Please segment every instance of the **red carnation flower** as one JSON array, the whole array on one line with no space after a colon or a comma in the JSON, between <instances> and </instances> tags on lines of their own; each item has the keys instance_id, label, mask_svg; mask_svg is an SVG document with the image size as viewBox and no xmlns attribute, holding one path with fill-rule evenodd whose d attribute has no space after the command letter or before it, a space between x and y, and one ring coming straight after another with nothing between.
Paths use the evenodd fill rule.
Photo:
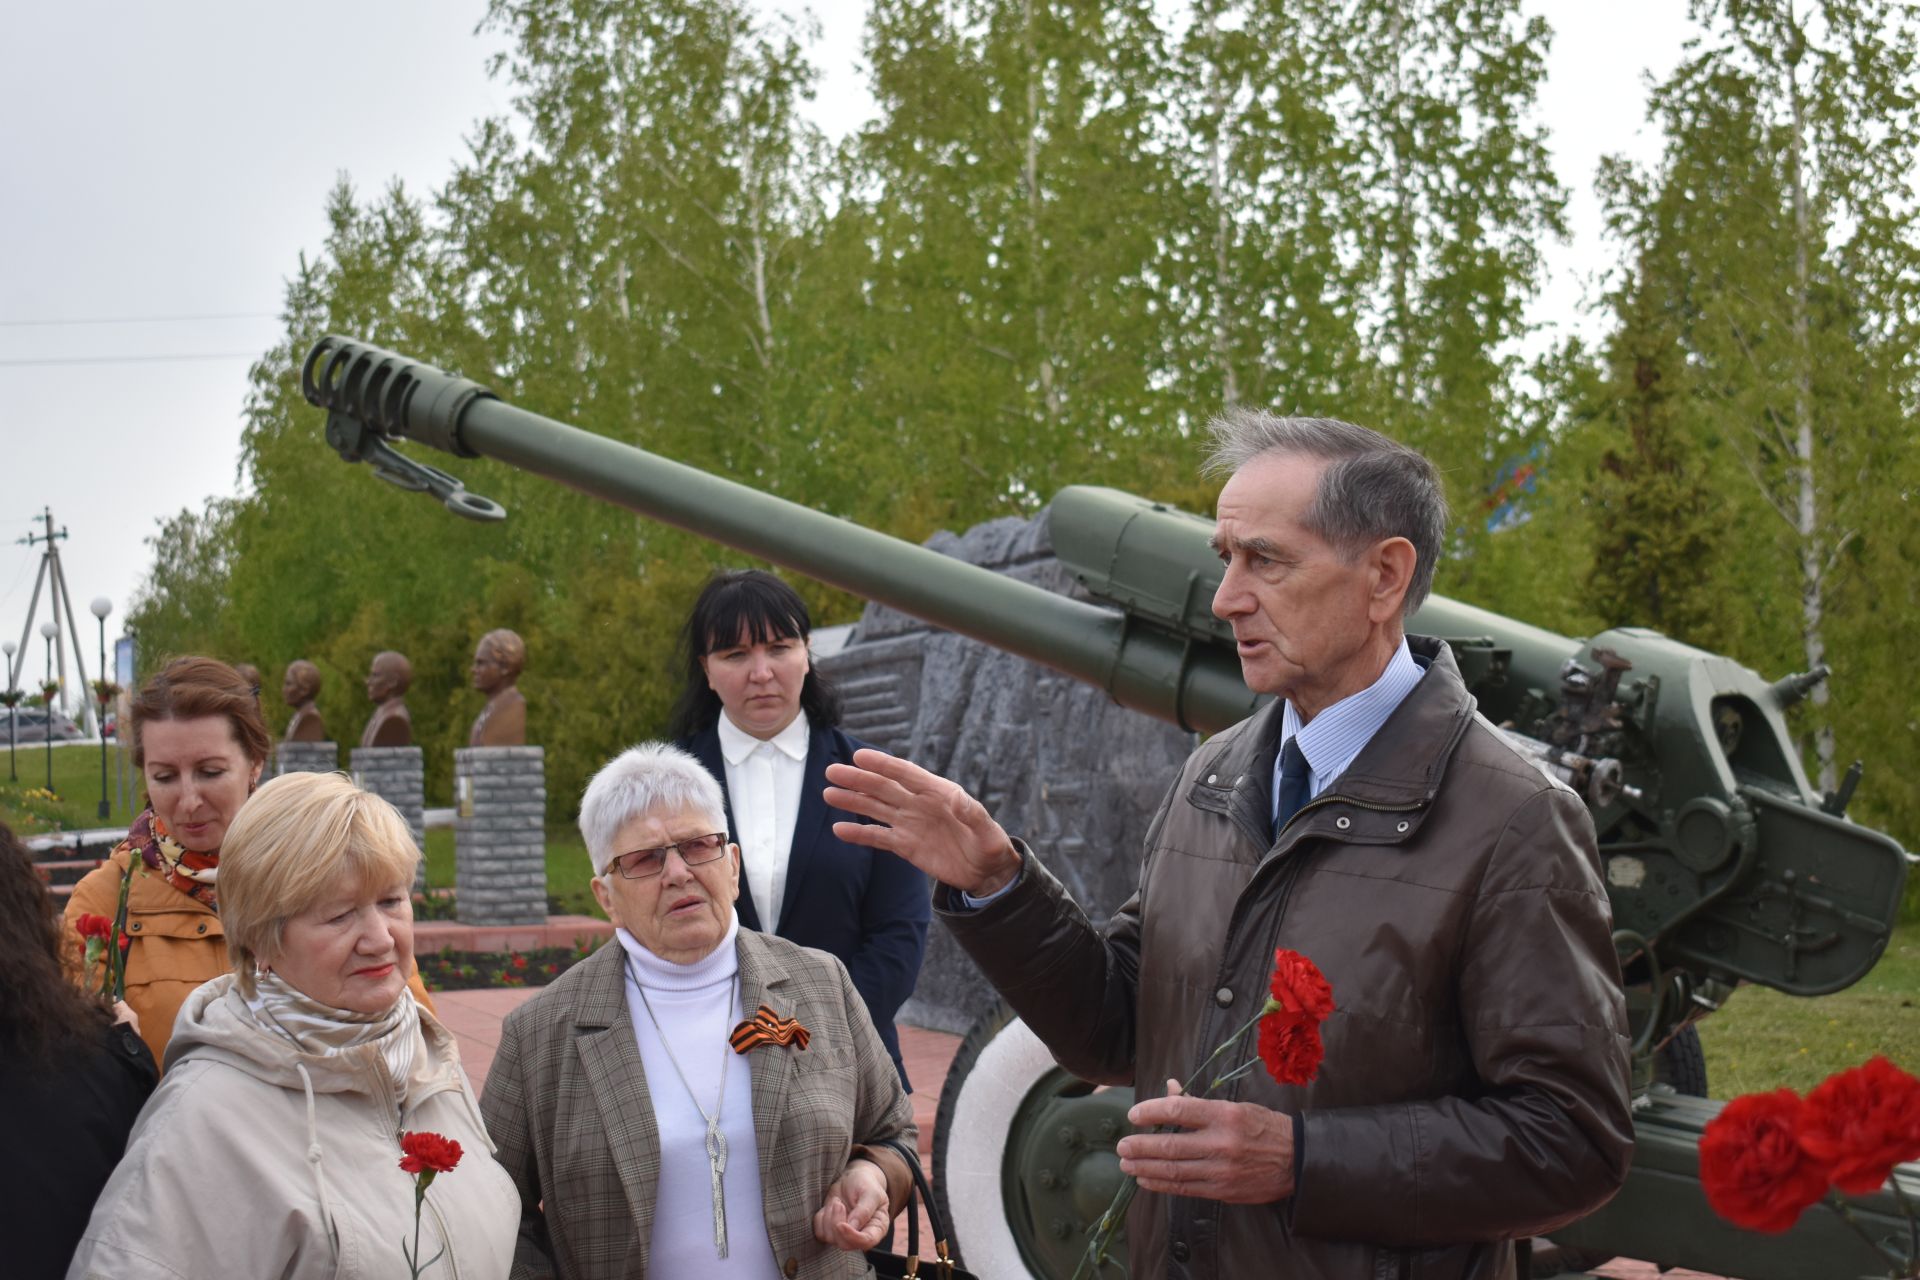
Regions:
<instances>
[{"instance_id":1,"label":"red carnation flower","mask_svg":"<svg viewBox=\"0 0 1920 1280\"><path fill-rule=\"evenodd\" d=\"M1276 951L1274 968L1270 983L1271 998L1288 1013L1308 1016L1316 1025L1334 1011L1331 987L1323 974L1311 960L1297 952L1284 948Z\"/></svg>"},{"instance_id":2,"label":"red carnation flower","mask_svg":"<svg viewBox=\"0 0 1920 1280\"><path fill-rule=\"evenodd\" d=\"M1298 1085L1313 1082L1325 1054L1318 1022L1282 1014L1272 1014L1262 1019L1258 1034L1258 1054L1272 1078L1279 1084Z\"/></svg>"},{"instance_id":3,"label":"red carnation flower","mask_svg":"<svg viewBox=\"0 0 1920 1280\"><path fill-rule=\"evenodd\" d=\"M1832 1181L1844 1194L1869 1195L1885 1184L1895 1164L1920 1158L1920 1081L1880 1055L1860 1066L1834 1075L1808 1093L1799 1125L1798 1141L1809 1157L1831 1168Z\"/></svg>"},{"instance_id":4,"label":"red carnation flower","mask_svg":"<svg viewBox=\"0 0 1920 1280\"><path fill-rule=\"evenodd\" d=\"M421 1260L421 1232L422 1210L427 1190L438 1174L453 1171L463 1154L460 1144L437 1133L425 1132L401 1132L399 1142L404 1154L398 1165L403 1171L414 1176L414 1238L410 1250L404 1238L400 1243L413 1280L418 1280L423 1270L430 1268L446 1251L446 1244L431 1259Z\"/></svg>"},{"instance_id":5,"label":"red carnation flower","mask_svg":"<svg viewBox=\"0 0 1920 1280\"><path fill-rule=\"evenodd\" d=\"M509 962L514 969L519 970L524 970L528 964L526 954L516 952L512 954Z\"/></svg>"},{"instance_id":6,"label":"red carnation flower","mask_svg":"<svg viewBox=\"0 0 1920 1280\"><path fill-rule=\"evenodd\" d=\"M1267 1010L1258 1027L1258 1054L1271 1076L1280 1084L1298 1085L1312 1082L1325 1053L1319 1026L1334 1009L1330 984L1315 964L1300 953L1283 948L1276 951Z\"/></svg>"},{"instance_id":7,"label":"red carnation flower","mask_svg":"<svg viewBox=\"0 0 1920 1280\"><path fill-rule=\"evenodd\" d=\"M1804 1150L1799 1139L1805 1103L1789 1088L1744 1096L1735 1099L1705 1128L1699 1146L1700 1182L1713 1210L1736 1225L1759 1232L1778 1233L1791 1229L1803 1211L1825 1196L1830 1182L1830 1167Z\"/></svg>"},{"instance_id":8,"label":"red carnation flower","mask_svg":"<svg viewBox=\"0 0 1920 1280\"><path fill-rule=\"evenodd\" d=\"M439 1134L428 1132L405 1132L400 1135L400 1145L404 1155L398 1167L410 1174L451 1172L464 1154L460 1144Z\"/></svg>"},{"instance_id":9,"label":"red carnation flower","mask_svg":"<svg viewBox=\"0 0 1920 1280\"><path fill-rule=\"evenodd\" d=\"M103 915L88 913L83 913L76 918L74 926L77 934L83 938L96 938L104 940L112 937L113 927L111 919Z\"/></svg>"}]
</instances>

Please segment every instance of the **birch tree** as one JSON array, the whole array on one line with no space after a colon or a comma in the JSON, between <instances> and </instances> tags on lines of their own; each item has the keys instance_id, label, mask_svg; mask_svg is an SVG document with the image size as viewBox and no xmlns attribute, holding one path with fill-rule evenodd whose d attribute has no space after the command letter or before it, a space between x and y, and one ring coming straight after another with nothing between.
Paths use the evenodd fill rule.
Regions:
<instances>
[{"instance_id":1,"label":"birch tree","mask_svg":"<svg viewBox=\"0 0 1920 1280\"><path fill-rule=\"evenodd\" d=\"M1749 492L1774 521L1770 538L1790 566L1797 666L1835 665L1842 681L1860 674L1831 651L1836 614L1869 534L1891 501L1885 486L1911 436L1915 388L1913 358L1920 252L1908 183L1920 150L1920 113L1916 113L1915 28L1904 8L1885 0L1696 0L1692 15L1706 30L1652 100L1651 113L1671 139L1656 174L1633 176L1615 166L1610 175L1616 211L1638 204L1650 210L1637 246L1672 264L1665 288L1687 315L1683 340ZM1813 693L1811 752L1818 785L1831 790L1839 776L1832 693L1824 684Z\"/></svg>"},{"instance_id":2,"label":"birch tree","mask_svg":"<svg viewBox=\"0 0 1920 1280\"><path fill-rule=\"evenodd\" d=\"M856 140L854 191L869 229L872 339L866 391L875 398L875 432L904 431L934 455L927 515L947 522L1032 509L1069 479L1116 478L1131 467L1160 465L1167 415L1155 377L1164 364L1165 304L1155 266L1176 197L1158 90L1168 53L1148 0L1069 4L1056 0L876 0L869 12L867 46L881 118Z\"/></svg>"}]
</instances>

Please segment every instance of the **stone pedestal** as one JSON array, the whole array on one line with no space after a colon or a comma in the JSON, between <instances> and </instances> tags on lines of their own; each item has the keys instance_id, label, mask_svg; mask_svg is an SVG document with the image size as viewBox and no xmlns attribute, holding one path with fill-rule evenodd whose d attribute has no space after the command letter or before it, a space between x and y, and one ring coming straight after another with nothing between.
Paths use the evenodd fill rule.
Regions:
<instances>
[{"instance_id":1,"label":"stone pedestal","mask_svg":"<svg viewBox=\"0 0 1920 1280\"><path fill-rule=\"evenodd\" d=\"M416 746L401 747L355 747L349 755L356 784L391 803L406 823L421 856L415 879L415 890L425 890L424 797L424 766L422 749Z\"/></svg>"},{"instance_id":2,"label":"stone pedestal","mask_svg":"<svg viewBox=\"0 0 1920 1280\"><path fill-rule=\"evenodd\" d=\"M459 748L455 752L456 897L460 922L478 925L511 925L544 922L547 912L544 824L545 807L544 748L537 746Z\"/></svg>"},{"instance_id":3,"label":"stone pedestal","mask_svg":"<svg viewBox=\"0 0 1920 1280\"><path fill-rule=\"evenodd\" d=\"M307 742L283 742L276 745L275 775L303 772L332 772L338 769L338 745L331 741Z\"/></svg>"}]
</instances>

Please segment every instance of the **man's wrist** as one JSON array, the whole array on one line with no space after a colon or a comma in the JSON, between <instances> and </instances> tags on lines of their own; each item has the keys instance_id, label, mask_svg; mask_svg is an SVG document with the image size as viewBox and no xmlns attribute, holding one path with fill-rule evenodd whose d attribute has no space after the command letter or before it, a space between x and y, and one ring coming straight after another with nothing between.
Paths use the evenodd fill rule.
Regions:
<instances>
[{"instance_id":1,"label":"man's wrist","mask_svg":"<svg viewBox=\"0 0 1920 1280\"><path fill-rule=\"evenodd\" d=\"M1001 869L973 886L960 889L962 896L969 906L977 907L1007 891L1020 877L1025 863L1017 847L1009 842L1006 851L1006 860Z\"/></svg>"}]
</instances>

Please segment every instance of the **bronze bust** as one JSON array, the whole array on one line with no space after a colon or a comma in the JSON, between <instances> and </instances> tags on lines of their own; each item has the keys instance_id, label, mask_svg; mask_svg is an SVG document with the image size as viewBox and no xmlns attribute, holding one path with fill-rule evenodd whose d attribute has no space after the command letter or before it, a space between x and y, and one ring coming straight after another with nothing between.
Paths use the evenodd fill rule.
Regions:
<instances>
[{"instance_id":1,"label":"bronze bust","mask_svg":"<svg viewBox=\"0 0 1920 1280\"><path fill-rule=\"evenodd\" d=\"M515 685L524 667L525 649L523 640L512 630L498 629L485 634L478 644L471 668L472 686L488 696L488 701L474 722L470 733L469 747L522 746L526 740L526 701Z\"/></svg>"},{"instance_id":2,"label":"bronze bust","mask_svg":"<svg viewBox=\"0 0 1920 1280\"><path fill-rule=\"evenodd\" d=\"M285 732L284 740L290 742L315 742L328 740L323 719L315 703L321 684L321 675L314 663L300 658L289 664L284 675L282 690L283 700L295 710Z\"/></svg>"},{"instance_id":3,"label":"bronze bust","mask_svg":"<svg viewBox=\"0 0 1920 1280\"><path fill-rule=\"evenodd\" d=\"M367 696L377 704L375 710L364 728L360 743L361 747L399 747L413 745L410 715L404 700L412 678L411 663L402 655L393 651L383 651L373 658L366 681Z\"/></svg>"}]
</instances>

